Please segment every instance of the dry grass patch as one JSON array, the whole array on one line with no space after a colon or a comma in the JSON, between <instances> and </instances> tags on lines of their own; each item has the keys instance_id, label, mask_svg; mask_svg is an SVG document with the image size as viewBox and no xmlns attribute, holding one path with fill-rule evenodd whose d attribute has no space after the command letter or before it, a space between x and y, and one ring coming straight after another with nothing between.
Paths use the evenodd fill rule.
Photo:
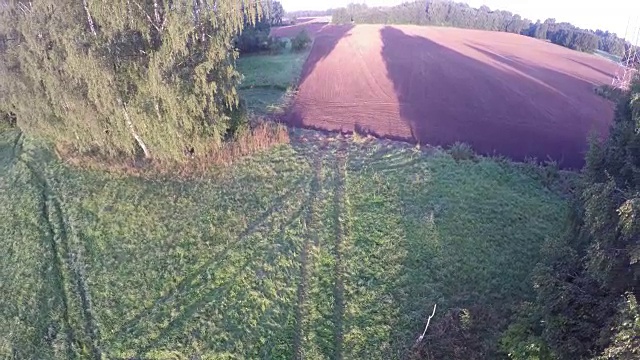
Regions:
<instances>
[{"instance_id":1,"label":"dry grass patch","mask_svg":"<svg viewBox=\"0 0 640 360\"><path fill-rule=\"evenodd\" d=\"M263 122L258 124L250 130L243 133L217 147L205 152L201 155L197 154L185 153L184 161L150 160L128 156L118 157L110 157L87 153L80 153L67 144L60 144L55 147L55 151L59 159L68 164L79 168L104 171L126 175L141 176L145 177L170 175L182 178L203 176L215 167L228 166L240 160L245 157L253 155L269 149L277 145L289 143L289 136L287 128L282 125L269 122Z\"/></svg>"}]
</instances>

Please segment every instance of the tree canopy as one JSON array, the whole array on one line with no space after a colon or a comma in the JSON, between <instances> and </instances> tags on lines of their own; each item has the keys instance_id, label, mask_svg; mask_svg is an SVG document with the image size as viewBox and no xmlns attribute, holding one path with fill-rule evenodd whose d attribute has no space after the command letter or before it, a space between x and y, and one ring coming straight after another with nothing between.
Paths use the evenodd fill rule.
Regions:
<instances>
[{"instance_id":1,"label":"tree canopy","mask_svg":"<svg viewBox=\"0 0 640 360\"><path fill-rule=\"evenodd\" d=\"M19 125L26 132L75 147L79 150L111 155L143 153L147 157L174 159L184 156L185 149L195 152L205 152L220 145L232 125L232 116L239 103L236 88L240 78L234 67L237 54L231 41L242 29L246 21L253 22L265 13L264 3L253 0L115 0L107 2L98 0L51 0L27 1L15 0L3 3L0 9L0 37L8 40L0 49L0 73L4 80L0 84L0 108L15 114Z\"/></svg>"}]
</instances>

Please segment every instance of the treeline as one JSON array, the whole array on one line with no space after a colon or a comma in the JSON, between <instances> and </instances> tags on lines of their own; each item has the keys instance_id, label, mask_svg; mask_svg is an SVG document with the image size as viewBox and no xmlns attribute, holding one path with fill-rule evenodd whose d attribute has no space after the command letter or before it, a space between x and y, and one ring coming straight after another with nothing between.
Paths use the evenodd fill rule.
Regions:
<instances>
[{"instance_id":1,"label":"treeline","mask_svg":"<svg viewBox=\"0 0 640 360\"><path fill-rule=\"evenodd\" d=\"M617 37L616 34L599 30L595 31L580 29L569 23L556 23L555 19L548 19L543 22L537 21L521 34L536 38L548 40L556 44L580 51L588 52L592 52L597 49L619 56L623 56L625 52L625 40Z\"/></svg>"},{"instance_id":2,"label":"treeline","mask_svg":"<svg viewBox=\"0 0 640 360\"><path fill-rule=\"evenodd\" d=\"M463 3L435 0L415 1L391 7L369 7L365 4L351 4L346 7L333 10L333 22L340 24L353 23L406 24L441 26L507 32L525 35L550 41L556 44L580 51L591 52L597 49L622 57L625 53L625 47L630 45L615 34L599 30L595 31L581 29L568 23L556 23L555 19L548 19L543 22L538 21L534 23L530 20L508 11L492 10L486 6L475 8Z\"/></svg>"},{"instance_id":3,"label":"treeline","mask_svg":"<svg viewBox=\"0 0 640 360\"><path fill-rule=\"evenodd\" d=\"M319 11L313 10L306 10L300 11L286 12L286 16L291 18L306 17L316 17L329 16L333 14L334 10L335 9L329 9L327 10L323 10Z\"/></svg>"},{"instance_id":4,"label":"treeline","mask_svg":"<svg viewBox=\"0 0 640 360\"><path fill-rule=\"evenodd\" d=\"M35 2L19 1L2 2L0 14L0 38L4 39L0 52L0 112L10 113L24 132L70 146L79 151L112 156L129 156L138 154L147 158L175 160L184 158L186 154L197 155L214 150L237 129L239 99L236 89L241 77L234 67L237 55L232 42L245 25L266 14L265 2L245 0L217 0L215 6L205 0L157 0L139 1L117 0L106 2L99 0L40 0Z\"/></svg>"},{"instance_id":5,"label":"treeline","mask_svg":"<svg viewBox=\"0 0 640 360\"><path fill-rule=\"evenodd\" d=\"M587 163L572 201L572 213L565 236L548 240L543 249L546 258L534 270L533 283L537 298L533 303L524 304L519 315L511 325L503 338L503 349L514 359L640 359L640 351L640 251L640 134L637 130L640 122L640 80L636 78L629 91L623 92L619 98L614 120L607 141L593 140L587 158Z\"/></svg>"}]
</instances>

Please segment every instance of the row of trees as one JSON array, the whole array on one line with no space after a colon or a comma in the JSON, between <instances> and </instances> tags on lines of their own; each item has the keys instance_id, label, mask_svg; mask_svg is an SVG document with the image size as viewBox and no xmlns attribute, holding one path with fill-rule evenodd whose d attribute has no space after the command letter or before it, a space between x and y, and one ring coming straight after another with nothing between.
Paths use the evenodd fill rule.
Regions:
<instances>
[{"instance_id":1,"label":"row of trees","mask_svg":"<svg viewBox=\"0 0 640 360\"><path fill-rule=\"evenodd\" d=\"M391 7L369 7L365 4L351 4L344 8L333 10L333 21L340 24L345 23L373 23L396 24L406 24L446 26L518 33L529 27L531 21L506 11L492 11L486 6L477 9L463 3L457 3L445 1L427 1L425 6L425 1L414 1Z\"/></svg>"},{"instance_id":2,"label":"row of trees","mask_svg":"<svg viewBox=\"0 0 640 360\"><path fill-rule=\"evenodd\" d=\"M549 239L544 248L545 260L534 271L534 287L537 294L536 302L525 304L520 315L507 332L503 340L504 350L515 359L640 359L640 308L637 301L640 297L640 131L640 80L636 79L629 91L620 96L613 125L606 141L593 140L581 183L573 199L572 214L566 236L556 239Z\"/></svg>"},{"instance_id":3,"label":"row of trees","mask_svg":"<svg viewBox=\"0 0 640 360\"><path fill-rule=\"evenodd\" d=\"M620 56L625 54L625 40L612 33L599 30L595 31L580 29L568 23L556 23L555 19L548 19L543 22L538 21L534 23L530 20L507 11L492 10L486 6L474 8L465 3L437 0L428 0L425 5L425 1L415 1L391 7L369 7L364 4L351 4L344 8L333 10L333 21L339 24L352 23L411 24L421 25L444 26L515 33L529 36L550 41L559 45L585 52L591 52L598 49Z\"/></svg>"},{"instance_id":4,"label":"row of trees","mask_svg":"<svg viewBox=\"0 0 640 360\"><path fill-rule=\"evenodd\" d=\"M267 14L266 2L251 0L151 0L138 1L118 0L106 2L98 0L40 0L36 2L16 0L2 3L0 11L0 37L7 39L0 53L0 110L14 114L21 129L31 134L72 146L81 151L110 155L140 154L148 158L171 159L183 158L186 151L204 153L218 147L234 126L239 101L236 89L240 77L234 67L237 55L232 42L244 26Z\"/></svg>"},{"instance_id":5,"label":"row of trees","mask_svg":"<svg viewBox=\"0 0 640 360\"><path fill-rule=\"evenodd\" d=\"M555 19L548 19L543 22L538 21L522 32L522 34L532 37L551 41L556 44L580 51L588 52L592 52L597 49L620 56L624 55L625 47L625 40L618 38L615 34L599 30L595 31L581 29L576 27L569 23L556 23Z\"/></svg>"}]
</instances>

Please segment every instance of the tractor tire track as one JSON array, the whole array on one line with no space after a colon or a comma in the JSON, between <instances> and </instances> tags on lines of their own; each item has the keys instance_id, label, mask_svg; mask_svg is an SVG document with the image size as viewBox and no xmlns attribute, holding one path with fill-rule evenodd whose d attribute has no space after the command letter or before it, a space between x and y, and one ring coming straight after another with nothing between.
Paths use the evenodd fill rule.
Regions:
<instances>
[{"instance_id":1,"label":"tractor tire track","mask_svg":"<svg viewBox=\"0 0 640 360\"><path fill-rule=\"evenodd\" d=\"M319 215L314 206L320 201L322 177L322 159L319 157L315 157L313 166L314 172L314 177L311 183L310 188L311 195L308 200L305 211L304 222L306 233L299 260L300 266L300 281L298 285L297 296L296 318L294 334L294 359L304 359L304 354L303 343L309 329L307 328L308 324L309 306L308 302L309 290L309 278L313 270L310 266L314 265L309 260L312 245L318 246L319 238L317 228Z\"/></svg>"},{"instance_id":2,"label":"tractor tire track","mask_svg":"<svg viewBox=\"0 0 640 360\"><path fill-rule=\"evenodd\" d=\"M76 341L76 336L70 319L69 310L69 296L64 285L65 281L65 277L63 273L64 261L56 239L56 233L51 216L50 202L47 190L46 184L43 184L41 179L32 170L33 176L38 182L40 190L41 214L46 230L46 234L44 234L51 252L53 261L52 268L55 275L56 283L62 302L64 328L66 333L66 338L67 354L70 359L76 358L74 348Z\"/></svg>"},{"instance_id":3,"label":"tractor tire track","mask_svg":"<svg viewBox=\"0 0 640 360\"><path fill-rule=\"evenodd\" d=\"M346 164L347 156L344 149L340 149L338 153L336 164L336 180L334 196L335 210L335 244L334 251L335 263L334 274L335 278L334 293L334 338L335 350L334 359L343 359L344 335L345 292L344 281L345 267L343 261L345 242L348 236L348 231L345 217L347 213L345 201Z\"/></svg>"},{"instance_id":4,"label":"tractor tire track","mask_svg":"<svg viewBox=\"0 0 640 360\"><path fill-rule=\"evenodd\" d=\"M85 341L81 337L88 337L89 339L92 359L101 359L102 355L99 344L99 335L95 318L92 311L89 291L78 254L71 251L69 243L69 233L60 202L56 197L51 185L44 174L33 166L29 161L19 157L18 161L23 163L31 173L41 191L42 215L48 235L49 246L55 261L54 266L59 288L63 302L64 320L67 331L67 347L71 357L75 357L74 350L74 344L83 349ZM72 325L71 314L72 301L79 301L81 310L80 321L84 322L84 336L77 335ZM70 294L65 285L67 279L74 286L79 299L71 300L76 297ZM70 273L66 277L65 272Z\"/></svg>"}]
</instances>

